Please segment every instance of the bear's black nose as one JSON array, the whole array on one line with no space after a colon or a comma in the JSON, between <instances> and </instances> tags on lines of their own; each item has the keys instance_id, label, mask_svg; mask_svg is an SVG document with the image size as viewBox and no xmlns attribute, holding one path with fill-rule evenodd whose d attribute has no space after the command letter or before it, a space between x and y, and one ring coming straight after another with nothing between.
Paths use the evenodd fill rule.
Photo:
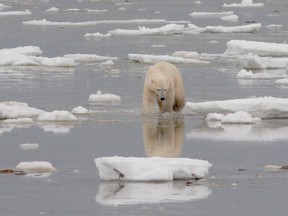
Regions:
<instances>
[{"instance_id":1,"label":"bear's black nose","mask_svg":"<svg viewBox=\"0 0 288 216\"><path fill-rule=\"evenodd\" d=\"M162 97L160 98L162 102L163 101L165 100L165 97Z\"/></svg>"}]
</instances>

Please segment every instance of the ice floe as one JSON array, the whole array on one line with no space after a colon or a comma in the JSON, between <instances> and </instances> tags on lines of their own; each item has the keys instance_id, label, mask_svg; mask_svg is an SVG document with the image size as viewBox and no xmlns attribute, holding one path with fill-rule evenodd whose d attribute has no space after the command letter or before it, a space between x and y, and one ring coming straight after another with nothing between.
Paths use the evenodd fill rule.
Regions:
<instances>
[{"instance_id":1,"label":"ice floe","mask_svg":"<svg viewBox=\"0 0 288 216\"><path fill-rule=\"evenodd\" d=\"M136 35L163 35L180 34L184 31L185 27L184 25L172 24L167 24L167 25L157 28L153 28L141 27L139 26L137 30L132 30L118 29L109 31L108 34L119 36L120 35L131 35L129 36Z\"/></svg>"},{"instance_id":2,"label":"ice floe","mask_svg":"<svg viewBox=\"0 0 288 216\"><path fill-rule=\"evenodd\" d=\"M52 7L48 9L47 8L46 12L59 12L59 8L55 7Z\"/></svg>"},{"instance_id":3,"label":"ice floe","mask_svg":"<svg viewBox=\"0 0 288 216\"><path fill-rule=\"evenodd\" d=\"M127 55L130 61L145 63L156 63L160 61L166 61L172 63L180 63L197 64L207 64L211 63L209 61L205 61L194 59L180 57L167 55L157 55L139 54L131 54L133 53Z\"/></svg>"},{"instance_id":4,"label":"ice floe","mask_svg":"<svg viewBox=\"0 0 288 216\"><path fill-rule=\"evenodd\" d=\"M22 143L24 144L19 144L19 147L24 150L34 150L39 148L39 144L37 143Z\"/></svg>"},{"instance_id":5,"label":"ice floe","mask_svg":"<svg viewBox=\"0 0 288 216\"><path fill-rule=\"evenodd\" d=\"M261 72L253 73L252 71L248 71L244 69L242 69L242 70L238 72L237 77L239 79L275 79L286 78L287 76L287 74L280 74L265 72Z\"/></svg>"},{"instance_id":6,"label":"ice floe","mask_svg":"<svg viewBox=\"0 0 288 216\"><path fill-rule=\"evenodd\" d=\"M240 56L239 58L240 62L244 68L249 69L269 69L286 68L286 66L288 63L288 58L281 57L283 58L277 57L262 57L249 53L251 54Z\"/></svg>"},{"instance_id":7,"label":"ice floe","mask_svg":"<svg viewBox=\"0 0 288 216\"><path fill-rule=\"evenodd\" d=\"M195 11L191 13L188 15L194 18L221 18L227 16L234 15L234 12L233 11L221 12L195 12Z\"/></svg>"},{"instance_id":8,"label":"ice floe","mask_svg":"<svg viewBox=\"0 0 288 216\"><path fill-rule=\"evenodd\" d=\"M261 23L254 23L256 24L252 24L237 26L227 26L229 27L223 26L207 26L205 27L203 32L216 33L249 33L258 32L261 28Z\"/></svg>"},{"instance_id":9,"label":"ice floe","mask_svg":"<svg viewBox=\"0 0 288 216\"><path fill-rule=\"evenodd\" d=\"M30 15L32 14L30 10L26 10L22 11L0 11L0 17L3 16L17 16Z\"/></svg>"},{"instance_id":10,"label":"ice floe","mask_svg":"<svg viewBox=\"0 0 288 216\"><path fill-rule=\"evenodd\" d=\"M288 56L288 44L280 43L259 42L257 41L237 40L231 40L227 42L227 48L225 52L223 53L226 55L246 55L250 53L260 56L270 56L275 57Z\"/></svg>"},{"instance_id":11,"label":"ice floe","mask_svg":"<svg viewBox=\"0 0 288 216\"><path fill-rule=\"evenodd\" d=\"M126 157L104 157L95 159L96 167L98 168L100 177L103 180L137 181L168 181L184 179L195 179L204 178L208 173L209 169L212 165L208 161L202 160L193 159L185 158L168 158L154 157L148 158Z\"/></svg>"},{"instance_id":12,"label":"ice floe","mask_svg":"<svg viewBox=\"0 0 288 216\"><path fill-rule=\"evenodd\" d=\"M228 4L224 3L223 6L223 7L230 8L234 7L239 8L255 7L262 7L265 5L262 3L253 3L253 0L242 0L241 3L236 3Z\"/></svg>"},{"instance_id":13,"label":"ice floe","mask_svg":"<svg viewBox=\"0 0 288 216\"><path fill-rule=\"evenodd\" d=\"M27 173L38 173L53 172L57 171L55 167L49 162L45 161L34 161L32 162L21 162L16 166L16 170L19 171L21 171Z\"/></svg>"},{"instance_id":14,"label":"ice floe","mask_svg":"<svg viewBox=\"0 0 288 216\"><path fill-rule=\"evenodd\" d=\"M121 101L121 97L117 95L113 94L109 94L107 93L103 94L102 92L98 90L96 94L92 94L89 96L88 103L91 104L98 104L115 103L120 103Z\"/></svg>"},{"instance_id":15,"label":"ice floe","mask_svg":"<svg viewBox=\"0 0 288 216\"><path fill-rule=\"evenodd\" d=\"M288 78L282 78L284 79L279 79L275 81L275 84L282 85L288 85Z\"/></svg>"},{"instance_id":16,"label":"ice floe","mask_svg":"<svg viewBox=\"0 0 288 216\"><path fill-rule=\"evenodd\" d=\"M31 118L36 117L44 113L44 111L42 110L31 107L29 107L27 103L24 103L11 101L9 102L4 102L0 103L0 119L8 119L27 118Z\"/></svg>"},{"instance_id":17,"label":"ice floe","mask_svg":"<svg viewBox=\"0 0 288 216\"><path fill-rule=\"evenodd\" d=\"M186 182L180 181L172 182L159 182L155 183L137 182L126 182L120 185L116 182L102 182L99 188L99 190L95 198L97 202L103 205L109 205L116 206L142 204L153 204L166 203L183 202L194 201L204 199L208 197L212 192L207 186L197 185L186 186Z\"/></svg>"},{"instance_id":18,"label":"ice floe","mask_svg":"<svg viewBox=\"0 0 288 216\"><path fill-rule=\"evenodd\" d=\"M220 121L221 123L228 124L252 124L261 121L261 119L259 118L253 118L249 113L241 111L238 111L238 112L226 114L226 115L221 114L217 113L209 113L206 118L205 120L208 121Z\"/></svg>"},{"instance_id":19,"label":"ice floe","mask_svg":"<svg viewBox=\"0 0 288 216\"><path fill-rule=\"evenodd\" d=\"M0 11L11 7L12 6L5 5L1 3L0 4Z\"/></svg>"},{"instance_id":20,"label":"ice floe","mask_svg":"<svg viewBox=\"0 0 288 216\"><path fill-rule=\"evenodd\" d=\"M15 119L7 119L2 122L5 124L32 124L34 122L32 118L17 118Z\"/></svg>"},{"instance_id":21,"label":"ice floe","mask_svg":"<svg viewBox=\"0 0 288 216\"><path fill-rule=\"evenodd\" d=\"M68 122L73 121L77 121L77 118L71 113L67 111L62 110L60 111L56 110L52 112L46 112L38 116L38 121L46 121L50 122L51 121Z\"/></svg>"},{"instance_id":22,"label":"ice floe","mask_svg":"<svg viewBox=\"0 0 288 216\"><path fill-rule=\"evenodd\" d=\"M8 49L0 49L0 66L32 66L55 67L74 67L80 64L91 63L95 63L104 62L108 60L116 60L119 58L115 57L104 56L93 54L67 54L62 57L55 57L49 58L40 56L42 52L39 47L31 46L27 46L23 47L20 47Z\"/></svg>"},{"instance_id":23,"label":"ice floe","mask_svg":"<svg viewBox=\"0 0 288 216\"><path fill-rule=\"evenodd\" d=\"M102 56L94 54L67 54L63 56L63 58L72 59L76 62L81 63L86 63L101 62L109 60L117 60L118 58L116 57Z\"/></svg>"},{"instance_id":24,"label":"ice floe","mask_svg":"<svg viewBox=\"0 0 288 216\"><path fill-rule=\"evenodd\" d=\"M164 19L141 19L121 20L105 20L91 21L75 22L71 22L49 21L45 19L41 19L43 20L37 20L23 21L23 24L26 25L31 25L50 26L86 26L102 24L136 24L155 23L164 23L167 21Z\"/></svg>"},{"instance_id":25,"label":"ice floe","mask_svg":"<svg viewBox=\"0 0 288 216\"><path fill-rule=\"evenodd\" d=\"M73 114L80 115L84 115L89 114L89 111L85 108L81 106L80 106L73 108L74 109L70 112Z\"/></svg>"},{"instance_id":26,"label":"ice floe","mask_svg":"<svg viewBox=\"0 0 288 216\"><path fill-rule=\"evenodd\" d=\"M110 33L104 34L97 32L95 33L87 33L83 36L87 39L92 38L110 38L111 36L111 34Z\"/></svg>"},{"instance_id":27,"label":"ice floe","mask_svg":"<svg viewBox=\"0 0 288 216\"><path fill-rule=\"evenodd\" d=\"M234 113L240 111L246 112L255 117L263 119L271 119L284 118L288 118L288 98L263 97L258 98L236 99L220 101L196 102L195 103L191 102L186 102L186 106L191 112L198 113L203 115L207 115L209 113L218 113L223 114Z\"/></svg>"}]
</instances>

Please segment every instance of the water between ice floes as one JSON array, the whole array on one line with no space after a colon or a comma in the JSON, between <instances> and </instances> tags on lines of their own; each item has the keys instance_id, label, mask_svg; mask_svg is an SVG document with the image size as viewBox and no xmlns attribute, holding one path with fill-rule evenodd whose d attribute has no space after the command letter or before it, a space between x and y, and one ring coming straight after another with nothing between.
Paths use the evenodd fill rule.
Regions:
<instances>
[{"instance_id":1,"label":"water between ice floes","mask_svg":"<svg viewBox=\"0 0 288 216\"><path fill-rule=\"evenodd\" d=\"M226 43L232 39L284 43L287 38L287 14L285 1L263 1L265 7L255 8L228 8L240 17L238 22L226 22L220 19L194 18L188 15L194 12L224 12L223 4L241 3L232 0L204 1L157 1L133 2L79 1L51 1L2 2L12 7L4 10L19 11L31 10L31 15L0 16L1 31L0 49L24 46L38 46L43 52L41 56L50 58L78 53L102 55L119 58L112 64L85 64L72 67L14 66L0 67L0 102L9 101L25 102L32 106L46 111L63 110L71 111L74 107L81 106L94 111L92 115L82 116L81 121L71 123L43 122L28 124L0 123L0 168L15 168L20 162L31 161L50 161L57 171L49 175L27 175L21 176L0 174L0 215L113 215L167 215L172 214L191 215L230 215L236 212L240 215L274 215L276 210L278 215L286 215L287 208L285 202L287 195L287 176L285 172L272 173L263 171L263 167L268 164L287 165L287 120L265 120L258 124L240 125L212 125L204 121L202 116L187 113L177 122L154 118L145 121L141 115L141 103L144 77L149 65L128 61L128 53L159 55L170 55L177 51L191 51L200 53L221 54L226 50ZM139 157L159 155L204 159L213 164L208 180L200 182L196 185L186 182L172 182L140 184L134 183L104 183L100 181L94 162L95 158L114 155ZM183 75L187 102L236 99L257 96L287 97L287 89L274 84L274 79L239 80L235 77L242 68L238 63L227 59L218 59L209 65L177 64ZM43 20L73 22L103 20L164 19L171 21L189 21L198 26L204 27L209 25L236 26L255 22L263 24L259 32L240 34L184 34L165 36L123 36L87 39L84 34L99 32L103 34L118 28L129 29L137 29L139 24L106 24L86 26L38 26L24 25L22 21ZM121 96L121 104L111 105L92 105L88 103L89 95L96 94L98 90ZM164 22L143 25L153 28L164 26ZM22 148L22 144L38 144L36 148ZM87 9L100 9L100 13L87 13ZM58 11L47 11L50 7L58 7ZM275 28L265 28L265 26L274 24ZM74 7L81 10L71 12ZM151 191L158 196L151 196ZM163 142L155 144L159 139ZM169 140L169 145L163 144ZM283 27L278 29L277 24Z\"/></svg>"}]
</instances>

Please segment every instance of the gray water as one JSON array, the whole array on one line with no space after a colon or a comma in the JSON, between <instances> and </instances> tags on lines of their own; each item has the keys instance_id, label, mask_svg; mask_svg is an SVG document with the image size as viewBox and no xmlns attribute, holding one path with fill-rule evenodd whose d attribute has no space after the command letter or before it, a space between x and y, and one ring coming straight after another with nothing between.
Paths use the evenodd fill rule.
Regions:
<instances>
[{"instance_id":1,"label":"gray water","mask_svg":"<svg viewBox=\"0 0 288 216\"><path fill-rule=\"evenodd\" d=\"M88 53L119 57L113 66L105 67L98 65L82 65L72 68L25 67L0 67L0 100L24 102L31 106L49 111L58 110L70 110L79 105L100 112L84 117L80 123L72 124L59 124L5 125L0 122L0 169L14 168L21 161L50 161L59 171L45 177L37 176L5 174L0 174L0 214L4 216L59 215L180 215L224 215L287 216L287 172L265 172L263 166L270 164L287 165L288 120L266 120L257 125L235 126L224 128L212 128L207 126L202 116L185 114L177 121L168 118L169 124L156 115L148 120L148 129L157 135L161 133L168 138L173 135L178 137L176 146L155 146L149 137L145 137L147 126L147 120L141 114L141 105L144 76L149 66L128 61L128 53L155 54L169 54L181 50L215 54L223 53L226 48L226 42L232 39L241 39L284 43L287 39L287 27L288 5L285 0L263 1L265 8L230 9L241 18L238 23L225 22L215 19L194 19L188 15L194 11L205 12L228 11L220 7L225 3L237 2L232 0L202 1L201 5L188 0L174 1L129 1L130 5L122 1L52 1L7 1L0 2L12 6L9 10L19 10L30 9L33 15L27 16L0 17L0 48L11 48L28 45L39 46L45 57L53 57L73 53ZM207 179L187 185L187 181L173 183L173 187L204 187L209 193L199 193L200 197L187 201L167 202L165 195L156 203L142 203L130 197L131 204L115 206L109 204L123 188L129 189L129 185L115 183L111 185L101 182L94 162L95 158L115 155L141 157L158 155L194 158L206 160L213 164ZM287 97L287 89L276 87L273 80L262 80L245 83L237 81L236 74L241 69L239 65L225 61L213 62L207 66L178 64L177 66L182 73L187 101L203 101L233 99L255 96ZM97 40L85 40L83 34L98 32L104 33L117 28L136 28L138 24L106 24L94 26L68 27L31 26L23 25L22 20L41 20L77 22L82 21L127 19L154 19L185 20L199 26L216 25L241 25L254 21L262 23L262 28L259 33L243 34L211 34L133 37L121 36ZM120 95L122 100L119 105L92 106L88 104L88 96L99 91ZM63 11L70 8L108 9L107 13L69 13ZM24 143L38 143L40 148L33 150L22 150L18 145ZM284 28L271 31L264 27L270 24L281 24ZM47 13L46 9L57 6L61 11L57 13ZM161 193L161 187L150 183L155 189L156 194ZM166 47L152 48L155 44L164 44ZM99 197L104 197L107 203L99 202ZM218 44L208 44L212 40L217 40ZM134 189L134 195L141 192ZM118 9L125 6L125 11ZM129 200L129 190L126 194Z\"/></svg>"}]
</instances>

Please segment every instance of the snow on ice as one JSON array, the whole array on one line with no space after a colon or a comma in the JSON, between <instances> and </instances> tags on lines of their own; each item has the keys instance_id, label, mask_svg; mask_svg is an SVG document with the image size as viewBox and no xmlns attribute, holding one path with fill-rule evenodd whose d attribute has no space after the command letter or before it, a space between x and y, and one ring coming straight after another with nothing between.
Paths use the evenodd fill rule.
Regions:
<instances>
[{"instance_id":1,"label":"snow on ice","mask_svg":"<svg viewBox=\"0 0 288 216\"><path fill-rule=\"evenodd\" d=\"M186 102L186 106L191 112L198 113L203 115L207 115L209 113L218 113L223 114L234 113L240 111L246 112L255 117L263 119L271 119L284 118L288 118L288 98L263 97L258 98L236 99L220 101L196 102L195 103L191 102Z\"/></svg>"},{"instance_id":2,"label":"snow on ice","mask_svg":"<svg viewBox=\"0 0 288 216\"><path fill-rule=\"evenodd\" d=\"M120 185L116 182L102 182L99 188L99 191L96 196L96 202L97 202L103 205L109 205L116 206L125 205L146 204L150 204L169 203L191 201L195 200L199 200L207 198L212 192L207 186L197 185L193 185L189 187L186 186L186 182L177 182L161 182L157 183L137 182L126 182Z\"/></svg>"},{"instance_id":3,"label":"snow on ice","mask_svg":"<svg viewBox=\"0 0 288 216\"><path fill-rule=\"evenodd\" d=\"M38 173L51 172L55 172L56 170L56 169L50 162L42 161L35 161L31 162L21 162L16 166L16 170L19 171L21 171L27 173Z\"/></svg>"},{"instance_id":4,"label":"snow on ice","mask_svg":"<svg viewBox=\"0 0 288 216\"><path fill-rule=\"evenodd\" d=\"M108 157L96 158L95 161L97 167L99 171L100 179L110 181L110 180L133 181L168 181L184 179L195 179L204 178L208 173L209 168L212 166L208 161L194 159L184 158L168 158L154 157L148 158L126 157L116 157Z\"/></svg>"},{"instance_id":5,"label":"snow on ice","mask_svg":"<svg viewBox=\"0 0 288 216\"><path fill-rule=\"evenodd\" d=\"M100 91L98 90L96 94L92 94L89 96L88 103L93 104L111 103L120 103L121 101L121 97L117 95L111 94L104 94Z\"/></svg>"},{"instance_id":6,"label":"snow on ice","mask_svg":"<svg viewBox=\"0 0 288 216\"><path fill-rule=\"evenodd\" d=\"M260 121L262 119L258 118L253 118L249 113L241 111L237 111L239 112L231 113L225 115L217 113L209 113L206 118L205 120L208 121L221 121L221 123L228 124L252 124Z\"/></svg>"}]
</instances>

